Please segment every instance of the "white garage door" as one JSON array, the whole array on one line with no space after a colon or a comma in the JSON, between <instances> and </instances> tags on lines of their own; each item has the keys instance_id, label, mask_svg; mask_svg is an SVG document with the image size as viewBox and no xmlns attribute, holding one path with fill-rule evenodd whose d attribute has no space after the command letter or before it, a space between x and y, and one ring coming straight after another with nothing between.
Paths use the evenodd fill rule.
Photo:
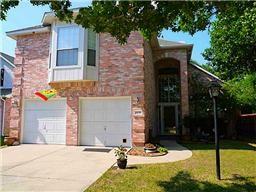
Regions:
<instances>
[{"instance_id":1,"label":"white garage door","mask_svg":"<svg viewBox=\"0 0 256 192\"><path fill-rule=\"evenodd\" d=\"M114 98L87 98L81 100L81 108L80 115L81 119L80 140L80 144L83 145L110 146L117 146L121 145L126 146L131 146L131 103L130 98L124 97L117 98L113 97Z\"/></svg>"},{"instance_id":2,"label":"white garage door","mask_svg":"<svg viewBox=\"0 0 256 192\"><path fill-rule=\"evenodd\" d=\"M44 102L37 100L25 100L24 118L23 139L23 143L27 143L50 144L65 144L66 138L66 100L52 100Z\"/></svg>"}]
</instances>

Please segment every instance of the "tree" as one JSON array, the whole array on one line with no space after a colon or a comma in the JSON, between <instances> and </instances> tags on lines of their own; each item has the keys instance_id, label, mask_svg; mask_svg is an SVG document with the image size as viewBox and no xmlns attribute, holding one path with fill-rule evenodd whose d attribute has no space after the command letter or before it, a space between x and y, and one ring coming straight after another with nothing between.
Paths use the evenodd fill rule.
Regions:
<instances>
[{"instance_id":1,"label":"tree","mask_svg":"<svg viewBox=\"0 0 256 192\"><path fill-rule=\"evenodd\" d=\"M217 14L216 19L212 24L212 27L210 31L211 43L211 47L204 52L204 57L209 61L209 65L211 65L215 71L217 71L221 78L227 80L233 79L235 77L242 75L242 76L246 73L251 73L256 71L256 1L248 6L248 4L241 4L238 6L231 7L227 9L225 14Z\"/></svg>"},{"instance_id":2,"label":"tree","mask_svg":"<svg viewBox=\"0 0 256 192\"><path fill-rule=\"evenodd\" d=\"M226 90L230 98L230 100L234 100L236 102L232 102L234 103L242 108L246 108L247 110L251 110L255 112L256 112L256 73L251 73L253 74L248 74L241 77L238 77L228 81L224 84L224 90Z\"/></svg>"},{"instance_id":3,"label":"tree","mask_svg":"<svg viewBox=\"0 0 256 192\"><path fill-rule=\"evenodd\" d=\"M72 3L68 0L54 1L39 1L31 0L30 2L34 5L49 5L51 10L55 12L56 15L60 20L69 22L73 20L76 23L86 28L91 28L97 32L107 32L118 39L120 43L125 43L127 39L132 31L140 31L146 39L150 39L152 35L159 34L164 29L170 29L173 31L186 31L193 35L195 33L200 30L204 30L209 27L212 19L212 16L216 14L225 14L226 10L233 9L234 6L251 6L252 2L238 2L198 1L129 1L93 1L91 6L85 7L80 9L77 15L73 18L72 10L68 10ZM6 15L9 9L18 5L19 1L2 0L1 5L1 20L6 19Z\"/></svg>"}]
</instances>

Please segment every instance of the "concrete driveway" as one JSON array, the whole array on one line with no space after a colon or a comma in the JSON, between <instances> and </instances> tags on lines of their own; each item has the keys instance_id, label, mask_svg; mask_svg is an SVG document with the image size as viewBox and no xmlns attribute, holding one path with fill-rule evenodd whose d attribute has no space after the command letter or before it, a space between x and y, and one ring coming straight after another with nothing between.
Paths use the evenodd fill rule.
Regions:
<instances>
[{"instance_id":1,"label":"concrete driveway","mask_svg":"<svg viewBox=\"0 0 256 192\"><path fill-rule=\"evenodd\" d=\"M77 191L82 191L91 185L95 181L108 169L115 163L115 159L113 151L107 152L93 152L83 151L86 147L80 146L43 145L19 145L21 146L16 146L0 149L1 167L0 173L1 179L1 191Z\"/></svg>"}]
</instances>

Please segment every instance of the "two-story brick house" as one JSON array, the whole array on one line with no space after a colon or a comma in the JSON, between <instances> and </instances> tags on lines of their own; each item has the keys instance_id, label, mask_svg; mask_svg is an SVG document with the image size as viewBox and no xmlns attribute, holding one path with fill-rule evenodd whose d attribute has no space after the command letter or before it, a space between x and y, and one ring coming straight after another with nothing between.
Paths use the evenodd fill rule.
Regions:
<instances>
[{"instance_id":1,"label":"two-story brick house","mask_svg":"<svg viewBox=\"0 0 256 192\"><path fill-rule=\"evenodd\" d=\"M90 30L81 28L75 24L60 23L52 13L45 13L42 21L42 25L8 32L7 35L17 41L17 46L15 52L15 74L12 105L12 115L10 123L9 136L18 138L22 143L41 143L75 145L123 146L142 145L148 141L150 135L180 135L189 134L189 130L181 126L182 118L189 113L188 75L190 65L189 63L193 45L160 40L155 37L149 42L143 39L139 32L132 32L126 45L121 45L112 37L108 34L96 34ZM58 92L57 97L46 102L40 100L33 94L37 91L54 87Z\"/></svg>"}]
</instances>

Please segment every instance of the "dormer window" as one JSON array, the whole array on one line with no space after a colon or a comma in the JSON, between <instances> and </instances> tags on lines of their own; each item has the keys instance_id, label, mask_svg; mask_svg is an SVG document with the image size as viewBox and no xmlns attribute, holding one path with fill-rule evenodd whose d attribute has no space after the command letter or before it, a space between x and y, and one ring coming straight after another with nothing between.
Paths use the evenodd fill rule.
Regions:
<instances>
[{"instance_id":1,"label":"dormer window","mask_svg":"<svg viewBox=\"0 0 256 192\"><path fill-rule=\"evenodd\" d=\"M78 59L79 39L79 28L75 26L70 26L68 27L59 27L57 33L57 51L56 66L69 66L78 65Z\"/></svg>"}]
</instances>

